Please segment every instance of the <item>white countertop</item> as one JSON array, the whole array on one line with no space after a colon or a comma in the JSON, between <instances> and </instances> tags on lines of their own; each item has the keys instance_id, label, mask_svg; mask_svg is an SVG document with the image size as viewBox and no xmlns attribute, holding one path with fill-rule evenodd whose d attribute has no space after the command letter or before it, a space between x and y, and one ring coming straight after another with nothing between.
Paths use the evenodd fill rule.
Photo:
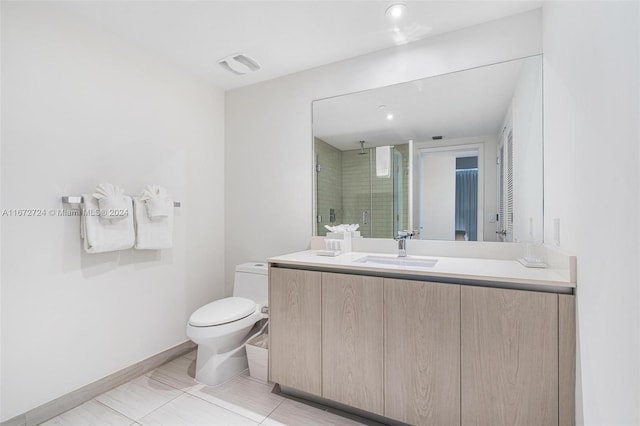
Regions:
<instances>
[{"instance_id":1,"label":"white countertop","mask_svg":"<svg viewBox=\"0 0 640 426\"><path fill-rule=\"evenodd\" d=\"M407 256L407 259L436 259L437 263L431 267L406 266L402 265L386 265L357 263L356 261L366 256L386 257L393 258L398 256L388 254L361 252L352 252L333 257L316 255L317 250L308 250L270 258L268 262L273 264L341 271L364 272L376 272L400 276L405 276L452 280L463 280L480 284L485 283L499 283L532 286L545 286L542 290L551 291L555 288L560 290L569 291L577 286L556 270L545 268L528 268L515 260L504 260L427 256Z\"/></svg>"}]
</instances>

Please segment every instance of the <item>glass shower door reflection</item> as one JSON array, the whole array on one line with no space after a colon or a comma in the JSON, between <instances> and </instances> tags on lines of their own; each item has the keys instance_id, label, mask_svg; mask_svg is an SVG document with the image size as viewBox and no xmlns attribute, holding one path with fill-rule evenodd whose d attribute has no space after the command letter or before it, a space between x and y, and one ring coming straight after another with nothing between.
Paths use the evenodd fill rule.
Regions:
<instances>
[{"instance_id":1,"label":"glass shower door reflection","mask_svg":"<svg viewBox=\"0 0 640 426\"><path fill-rule=\"evenodd\" d=\"M342 151L342 176L343 180L342 189L342 194L344 217L344 223L355 224L359 224L359 229L363 237L371 237L372 196L371 195L371 149L365 149L364 154L359 150Z\"/></svg>"},{"instance_id":2,"label":"glass shower door reflection","mask_svg":"<svg viewBox=\"0 0 640 426\"><path fill-rule=\"evenodd\" d=\"M396 236L399 230L407 229L408 217L408 165L409 151L408 144L397 145L391 149L390 174L379 178L376 174L376 148L370 148L340 151L316 138L315 142L316 168L316 235L326 235L325 225L350 224L358 224L362 237L389 238Z\"/></svg>"}]
</instances>

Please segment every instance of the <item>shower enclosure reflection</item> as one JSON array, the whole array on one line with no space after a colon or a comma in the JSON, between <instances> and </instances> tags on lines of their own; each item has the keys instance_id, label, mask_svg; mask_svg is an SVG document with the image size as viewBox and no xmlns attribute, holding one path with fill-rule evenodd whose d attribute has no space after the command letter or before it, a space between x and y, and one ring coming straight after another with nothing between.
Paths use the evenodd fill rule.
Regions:
<instances>
[{"instance_id":1,"label":"shower enclosure reflection","mask_svg":"<svg viewBox=\"0 0 640 426\"><path fill-rule=\"evenodd\" d=\"M314 150L316 169L316 204L317 208L316 227L316 235L326 235L325 225L334 225L342 223L357 223L362 236L367 237L390 238L408 227L408 175L409 145L405 144L376 148L367 148L365 144L359 143L360 148L341 151L318 138L314 138ZM380 155L389 160L384 162Z\"/></svg>"}]
</instances>

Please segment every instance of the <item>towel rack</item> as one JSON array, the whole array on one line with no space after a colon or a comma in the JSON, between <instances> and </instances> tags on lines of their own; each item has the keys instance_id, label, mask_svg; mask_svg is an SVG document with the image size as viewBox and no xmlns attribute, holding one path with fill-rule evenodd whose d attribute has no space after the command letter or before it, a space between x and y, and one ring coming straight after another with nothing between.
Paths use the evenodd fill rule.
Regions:
<instances>
[{"instance_id":1,"label":"towel rack","mask_svg":"<svg viewBox=\"0 0 640 426\"><path fill-rule=\"evenodd\" d=\"M71 204L81 204L83 201L83 197L78 195L74 195L76 196L62 196L62 203ZM173 204L175 208L177 208L181 207L181 202L178 202L174 201Z\"/></svg>"}]
</instances>

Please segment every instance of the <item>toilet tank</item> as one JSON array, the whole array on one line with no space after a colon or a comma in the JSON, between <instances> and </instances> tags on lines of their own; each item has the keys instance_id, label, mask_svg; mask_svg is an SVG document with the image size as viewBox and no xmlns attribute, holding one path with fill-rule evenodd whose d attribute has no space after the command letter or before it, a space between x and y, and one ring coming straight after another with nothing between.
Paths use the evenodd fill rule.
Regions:
<instances>
[{"instance_id":1,"label":"toilet tank","mask_svg":"<svg viewBox=\"0 0 640 426\"><path fill-rule=\"evenodd\" d=\"M268 300L268 268L266 262L251 262L242 264L236 266L234 281L234 287L233 296L246 298L254 301L257 303L266 305Z\"/></svg>"}]
</instances>

